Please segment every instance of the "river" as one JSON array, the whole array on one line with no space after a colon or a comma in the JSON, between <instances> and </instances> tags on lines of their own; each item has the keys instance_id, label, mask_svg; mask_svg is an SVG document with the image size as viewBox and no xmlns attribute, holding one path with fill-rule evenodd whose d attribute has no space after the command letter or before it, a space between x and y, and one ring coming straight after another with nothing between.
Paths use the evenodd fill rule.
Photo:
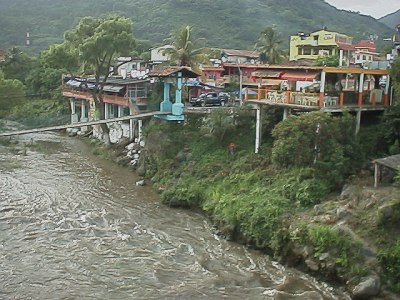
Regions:
<instances>
[{"instance_id":1,"label":"river","mask_svg":"<svg viewBox=\"0 0 400 300\"><path fill-rule=\"evenodd\" d=\"M294 269L286 268L265 255L219 237L208 219L197 213L187 210L172 209L160 204L159 197L149 186L139 187L134 184L139 179L127 169L93 155L89 146L77 139L51 133L20 136L21 143L30 143L32 139L38 146L21 153L0 145L0 299L272 299L350 299L347 295Z\"/></svg>"}]
</instances>

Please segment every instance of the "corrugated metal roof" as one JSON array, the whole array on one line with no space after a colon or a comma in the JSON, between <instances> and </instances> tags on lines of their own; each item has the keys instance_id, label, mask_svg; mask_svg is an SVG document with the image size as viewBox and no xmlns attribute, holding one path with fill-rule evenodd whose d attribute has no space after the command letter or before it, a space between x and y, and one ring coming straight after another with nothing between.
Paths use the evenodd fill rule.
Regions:
<instances>
[{"instance_id":1,"label":"corrugated metal roof","mask_svg":"<svg viewBox=\"0 0 400 300\"><path fill-rule=\"evenodd\" d=\"M259 52L253 51L244 50L226 49L221 50L228 56L236 56L243 57L258 58L260 54Z\"/></svg>"},{"instance_id":2,"label":"corrugated metal roof","mask_svg":"<svg viewBox=\"0 0 400 300\"><path fill-rule=\"evenodd\" d=\"M178 72L182 72L182 76L184 77L193 78L200 76L201 75L194 71L189 67L183 66L179 67L160 67L153 70L149 72L149 77L170 77L177 74Z\"/></svg>"},{"instance_id":3,"label":"corrugated metal roof","mask_svg":"<svg viewBox=\"0 0 400 300\"><path fill-rule=\"evenodd\" d=\"M373 163L376 163L390 168L395 170L399 170L400 172L400 154L396 155L390 156L387 157L374 160Z\"/></svg>"}]
</instances>

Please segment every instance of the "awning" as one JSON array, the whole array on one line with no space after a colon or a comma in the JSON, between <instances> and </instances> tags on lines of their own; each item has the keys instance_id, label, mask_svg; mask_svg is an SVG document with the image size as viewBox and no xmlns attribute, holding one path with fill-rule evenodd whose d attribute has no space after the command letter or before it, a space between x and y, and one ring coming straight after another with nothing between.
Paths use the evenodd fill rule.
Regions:
<instances>
[{"instance_id":1,"label":"awning","mask_svg":"<svg viewBox=\"0 0 400 300\"><path fill-rule=\"evenodd\" d=\"M263 86L276 86L281 84L282 83L282 79L262 79L261 84Z\"/></svg>"},{"instance_id":2,"label":"awning","mask_svg":"<svg viewBox=\"0 0 400 300\"><path fill-rule=\"evenodd\" d=\"M265 77L272 78L279 78L282 72L283 71L255 71L251 73L251 76L257 77L260 78L260 77L265 78Z\"/></svg>"},{"instance_id":3,"label":"awning","mask_svg":"<svg viewBox=\"0 0 400 300\"><path fill-rule=\"evenodd\" d=\"M318 73L316 72L309 72L311 71L305 72L297 72L291 71L293 72L288 72L284 73L281 77L281 79L285 80L294 81L313 81Z\"/></svg>"},{"instance_id":4,"label":"awning","mask_svg":"<svg viewBox=\"0 0 400 300\"><path fill-rule=\"evenodd\" d=\"M121 91L124 87L124 86L108 85L104 85L103 90L104 91L109 92L113 92L117 93Z\"/></svg>"}]
</instances>

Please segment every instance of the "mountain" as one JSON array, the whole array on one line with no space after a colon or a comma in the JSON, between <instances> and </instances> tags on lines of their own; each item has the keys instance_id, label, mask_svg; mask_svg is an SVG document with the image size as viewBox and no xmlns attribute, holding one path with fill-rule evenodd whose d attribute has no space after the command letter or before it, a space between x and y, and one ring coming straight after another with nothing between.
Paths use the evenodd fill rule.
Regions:
<instances>
[{"instance_id":1,"label":"mountain","mask_svg":"<svg viewBox=\"0 0 400 300\"><path fill-rule=\"evenodd\" d=\"M289 43L289 36L301 31L308 32L319 30L325 26L330 30L352 35L357 40L371 36L380 37L391 36L393 32L390 28L371 17L348 11L338 9L321 0L203 0L199 1L177 0L28 0L0 0L0 48L7 49L12 46L22 47L27 52L36 53L45 48L50 44L62 42L64 32L77 24L83 16L101 16L112 12L124 15L131 18L134 22L134 29L135 37L155 43L161 43L171 31L176 29L183 24L193 25L196 36L206 38L210 47L217 47L247 49L251 49L263 28L273 25L281 33L287 48ZM31 47L25 47L27 31L29 32Z\"/></svg>"},{"instance_id":2,"label":"mountain","mask_svg":"<svg viewBox=\"0 0 400 300\"><path fill-rule=\"evenodd\" d=\"M386 25L390 28L394 28L398 25L400 24L400 9L397 11L387 15L379 19L380 22Z\"/></svg>"}]
</instances>

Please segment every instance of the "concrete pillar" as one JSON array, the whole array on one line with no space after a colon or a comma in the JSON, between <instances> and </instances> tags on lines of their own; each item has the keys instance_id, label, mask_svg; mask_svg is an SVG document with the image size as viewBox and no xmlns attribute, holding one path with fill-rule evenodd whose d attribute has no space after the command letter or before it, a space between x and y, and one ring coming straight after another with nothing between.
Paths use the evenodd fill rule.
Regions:
<instances>
[{"instance_id":1,"label":"concrete pillar","mask_svg":"<svg viewBox=\"0 0 400 300\"><path fill-rule=\"evenodd\" d=\"M76 105L75 100L74 98L70 98L71 115L71 124L77 123L79 122L79 118L77 113L76 112Z\"/></svg>"},{"instance_id":2,"label":"concrete pillar","mask_svg":"<svg viewBox=\"0 0 400 300\"><path fill-rule=\"evenodd\" d=\"M283 115L283 120L285 120L288 116L288 108L284 108Z\"/></svg>"},{"instance_id":3,"label":"concrete pillar","mask_svg":"<svg viewBox=\"0 0 400 300\"><path fill-rule=\"evenodd\" d=\"M129 130L129 139L132 140L134 139L135 127L135 120L131 119L128 121L130 121Z\"/></svg>"},{"instance_id":4,"label":"concrete pillar","mask_svg":"<svg viewBox=\"0 0 400 300\"><path fill-rule=\"evenodd\" d=\"M176 82L176 92L175 103L182 103L182 72L178 72Z\"/></svg>"},{"instance_id":5,"label":"concrete pillar","mask_svg":"<svg viewBox=\"0 0 400 300\"><path fill-rule=\"evenodd\" d=\"M360 108L357 112L356 117L356 124L355 135L359 135L358 134L360 130L361 116L361 114L362 112Z\"/></svg>"},{"instance_id":6,"label":"concrete pillar","mask_svg":"<svg viewBox=\"0 0 400 300\"><path fill-rule=\"evenodd\" d=\"M163 112L172 112L172 104L170 100L169 94L170 90L170 85L165 78L164 85L164 95L163 100L160 104L160 111Z\"/></svg>"},{"instance_id":7,"label":"concrete pillar","mask_svg":"<svg viewBox=\"0 0 400 300\"><path fill-rule=\"evenodd\" d=\"M262 122L261 115L261 110L260 105L257 104L256 111L256 129L255 148L255 153L258 154L259 152L260 147L261 143L261 127Z\"/></svg>"},{"instance_id":8,"label":"concrete pillar","mask_svg":"<svg viewBox=\"0 0 400 300\"><path fill-rule=\"evenodd\" d=\"M182 102L182 72L178 72L176 82L176 91L175 95L176 95L174 104L172 104L172 114L174 115L181 116L183 113L184 109L184 105Z\"/></svg>"},{"instance_id":9,"label":"concrete pillar","mask_svg":"<svg viewBox=\"0 0 400 300\"><path fill-rule=\"evenodd\" d=\"M385 87L383 97L383 103L386 107L387 106L389 101L388 100L389 91L390 85L390 77L391 76L387 75L387 78Z\"/></svg>"},{"instance_id":10,"label":"concrete pillar","mask_svg":"<svg viewBox=\"0 0 400 300\"><path fill-rule=\"evenodd\" d=\"M85 116L87 115L86 102L87 101L83 100L81 102L81 122L87 122L88 120L89 119Z\"/></svg>"},{"instance_id":11,"label":"concrete pillar","mask_svg":"<svg viewBox=\"0 0 400 300\"><path fill-rule=\"evenodd\" d=\"M319 103L319 107L323 107L324 105L325 87L326 76L326 72L324 71L322 71L321 74L320 90Z\"/></svg>"},{"instance_id":12,"label":"concrete pillar","mask_svg":"<svg viewBox=\"0 0 400 300\"><path fill-rule=\"evenodd\" d=\"M375 162L374 165L374 187L377 188L378 186L378 181L379 167L378 163Z\"/></svg>"},{"instance_id":13,"label":"concrete pillar","mask_svg":"<svg viewBox=\"0 0 400 300\"><path fill-rule=\"evenodd\" d=\"M358 95L358 107L362 107L363 103L362 102L363 98L363 94L364 78L364 73L361 73L360 76L359 80Z\"/></svg>"},{"instance_id":14,"label":"concrete pillar","mask_svg":"<svg viewBox=\"0 0 400 300\"><path fill-rule=\"evenodd\" d=\"M142 132L143 122L142 120L138 120L138 137L139 141L142 141Z\"/></svg>"},{"instance_id":15,"label":"concrete pillar","mask_svg":"<svg viewBox=\"0 0 400 300\"><path fill-rule=\"evenodd\" d=\"M123 106L119 105L118 106L118 116L116 117L122 117L123 115Z\"/></svg>"},{"instance_id":16,"label":"concrete pillar","mask_svg":"<svg viewBox=\"0 0 400 300\"><path fill-rule=\"evenodd\" d=\"M104 103L104 117L105 119L109 119L109 105L108 103Z\"/></svg>"}]
</instances>

